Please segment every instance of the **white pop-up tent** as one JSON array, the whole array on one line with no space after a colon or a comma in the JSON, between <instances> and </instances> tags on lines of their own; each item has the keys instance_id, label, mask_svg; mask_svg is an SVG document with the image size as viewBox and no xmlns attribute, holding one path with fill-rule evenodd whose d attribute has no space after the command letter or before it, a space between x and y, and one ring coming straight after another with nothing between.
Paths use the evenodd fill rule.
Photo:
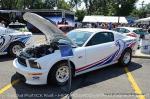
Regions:
<instances>
[{"instance_id":1,"label":"white pop-up tent","mask_svg":"<svg viewBox=\"0 0 150 99\"><path fill-rule=\"evenodd\" d=\"M100 22L111 23L109 22L114 23L118 23L119 20L119 23L128 23L127 19L124 17L110 16L85 16L82 22L94 22L92 23L96 22Z\"/></svg>"},{"instance_id":2,"label":"white pop-up tent","mask_svg":"<svg viewBox=\"0 0 150 99\"><path fill-rule=\"evenodd\" d=\"M114 23L118 23L119 20L119 23L128 23L127 19L124 17L110 16L85 16L82 22L100 22L111 23L109 22Z\"/></svg>"}]
</instances>

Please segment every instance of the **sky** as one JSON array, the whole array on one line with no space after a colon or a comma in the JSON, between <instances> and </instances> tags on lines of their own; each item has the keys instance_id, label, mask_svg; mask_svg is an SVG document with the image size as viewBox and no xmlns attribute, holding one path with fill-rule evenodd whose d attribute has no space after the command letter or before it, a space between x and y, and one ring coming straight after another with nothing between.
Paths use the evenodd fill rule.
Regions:
<instances>
[{"instance_id":1,"label":"sky","mask_svg":"<svg viewBox=\"0 0 150 99\"><path fill-rule=\"evenodd\" d=\"M150 0L137 0L139 1L136 3L136 7L139 8L141 8L143 6L141 5L143 1L144 1L144 4L146 4L150 3Z\"/></svg>"}]
</instances>

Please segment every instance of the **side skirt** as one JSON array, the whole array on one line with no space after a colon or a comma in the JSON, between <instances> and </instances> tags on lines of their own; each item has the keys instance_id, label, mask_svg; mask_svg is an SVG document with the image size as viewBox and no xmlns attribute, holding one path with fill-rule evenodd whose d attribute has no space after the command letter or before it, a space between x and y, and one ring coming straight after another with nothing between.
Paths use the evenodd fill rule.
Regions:
<instances>
[{"instance_id":1,"label":"side skirt","mask_svg":"<svg viewBox=\"0 0 150 99\"><path fill-rule=\"evenodd\" d=\"M80 73L75 73L75 76L79 76L78 75L86 73L92 71L106 67L114 64L118 62L119 61L117 61L104 65L100 66L100 65L97 66L87 70L79 72Z\"/></svg>"}]
</instances>

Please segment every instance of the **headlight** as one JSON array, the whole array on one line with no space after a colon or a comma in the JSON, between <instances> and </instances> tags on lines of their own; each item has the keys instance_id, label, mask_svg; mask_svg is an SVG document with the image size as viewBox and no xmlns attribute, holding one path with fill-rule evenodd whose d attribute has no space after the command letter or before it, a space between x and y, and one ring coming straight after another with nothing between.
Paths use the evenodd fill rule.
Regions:
<instances>
[{"instance_id":1,"label":"headlight","mask_svg":"<svg viewBox=\"0 0 150 99\"><path fill-rule=\"evenodd\" d=\"M40 64L36 62L33 60L29 60L30 67L38 69L41 69Z\"/></svg>"}]
</instances>

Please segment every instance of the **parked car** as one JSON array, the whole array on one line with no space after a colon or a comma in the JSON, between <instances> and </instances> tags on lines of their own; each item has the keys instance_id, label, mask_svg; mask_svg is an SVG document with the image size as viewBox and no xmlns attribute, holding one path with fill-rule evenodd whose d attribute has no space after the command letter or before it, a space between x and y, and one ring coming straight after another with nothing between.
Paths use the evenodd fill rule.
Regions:
<instances>
[{"instance_id":1,"label":"parked car","mask_svg":"<svg viewBox=\"0 0 150 99\"><path fill-rule=\"evenodd\" d=\"M29 32L29 30L28 30L26 25L22 23L20 23L17 21L15 22L11 22L8 26L8 28L20 31L21 32Z\"/></svg>"},{"instance_id":2,"label":"parked car","mask_svg":"<svg viewBox=\"0 0 150 99\"><path fill-rule=\"evenodd\" d=\"M25 48L19 53L17 58L13 61L13 64L16 69L17 73L24 77L25 83L33 85L39 85L43 84L52 83L58 85L65 85L69 78L69 68L66 59L62 58L60 53L59 46L63 44L68 44L72 46L72 48L74 56L70 59L72 76L75 76L111 65L119 62L120 66L128 66L131 61L131 57L134 52L135 52L137 45L137 41L136 39L132 37L128 37L114 31L102 29L90 28L85 28L77 29L73 30L66 34L66 35L54 25L52 23L40 16L32 13L25 13L23 17L25 18L23 19L29 22L43 32L47 38L47 44L35 46L27 48Z\"/></svg>"},{"instance_id":3,"label":"parked car","mask_svg":"<svg viewBox=\"0 0 150 99\"><path fill-rule=\"evenodd\" d=\"M25 46L27 42L30 38L32 35L30 32L20 32L16 30L11 29L2 27L0 27L0 55L8 54L12 56L15 56L17 52L18 51L25 47Z\"/></svg>"},{"instance_id":4,"label":"parked car","mask_svg":"<svg viewBox=\"0 0 150 99\"><path fill-rule=\"evenodd\" d=\"M149 36L149 33L145 30L141 29L143 28L129 27L118 27L113 30L121 33L122 33L127 36L136 37L139 39L145 38L145 37Z\"/></svg>"}]
</instances>

